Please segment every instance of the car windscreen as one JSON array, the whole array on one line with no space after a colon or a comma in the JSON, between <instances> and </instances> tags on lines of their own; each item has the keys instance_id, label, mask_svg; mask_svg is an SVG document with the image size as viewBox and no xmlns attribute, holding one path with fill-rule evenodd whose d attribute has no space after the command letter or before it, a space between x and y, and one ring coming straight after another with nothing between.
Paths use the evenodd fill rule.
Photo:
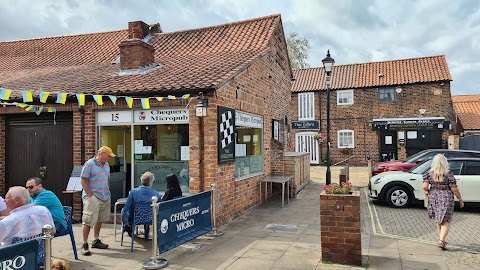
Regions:
<instances>
[{"instance_id":1,"label":"car windscreen","mask_svg":"<svg viewBox=\"0 0 480 270\"><path fill-rule=\"evenodd\" d=\"M420 156L424 154L425 154L426 150L422 151L421 151L408 157L407 159L402 162L407 163L415 163L415 162L418 158Z\"/></svg>"},{"instance_id":2,"label":"car windscreen","mask_svg":"<svg viewBox=\"0 0 480 270\"><path fill-rule=\"evenodd\" d=\"M409 172L415 174L424 174L431 166L432 160L428 160L411 169Z\"/></svg>"}]
</instances>

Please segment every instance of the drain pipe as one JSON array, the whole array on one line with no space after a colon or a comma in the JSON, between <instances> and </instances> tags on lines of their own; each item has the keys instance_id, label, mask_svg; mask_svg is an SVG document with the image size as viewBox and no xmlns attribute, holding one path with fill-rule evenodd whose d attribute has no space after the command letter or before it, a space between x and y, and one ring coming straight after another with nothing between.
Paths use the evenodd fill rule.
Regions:
<instances>
[{"instance_id":1,"label":"drain pipe","mask_svg":"<svg viewBox=\"0 0 480 270\"><path fill-rule=\"evenodd\" d=\"M78 109L81 115L81 164L83 165L85 162L85 110L83 106L80 106L79 109Z\"/></svg>"}]
</instances>

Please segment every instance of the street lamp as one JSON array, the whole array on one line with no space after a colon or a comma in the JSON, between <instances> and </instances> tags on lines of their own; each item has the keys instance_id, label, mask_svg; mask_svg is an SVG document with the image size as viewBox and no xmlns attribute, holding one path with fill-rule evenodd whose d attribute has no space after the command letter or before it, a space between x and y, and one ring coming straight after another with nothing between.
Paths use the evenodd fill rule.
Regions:
<instances>
[{"instance_id":1,"label":"street lamp","mask_svg":"<svg viewBox=\"0 0 480 270\"><path fill-rule=\"evenodd\" d=\"M330 159L330 93L331 79L331 75L334 64L334 59L330 57L330 54L328 49L326 57L322 60L324 67L326 76L327 98L327 143L326 156L327 160L326 179L326 183L327 185L331 184L331 180Z\"/></svg>"}]
</instances>

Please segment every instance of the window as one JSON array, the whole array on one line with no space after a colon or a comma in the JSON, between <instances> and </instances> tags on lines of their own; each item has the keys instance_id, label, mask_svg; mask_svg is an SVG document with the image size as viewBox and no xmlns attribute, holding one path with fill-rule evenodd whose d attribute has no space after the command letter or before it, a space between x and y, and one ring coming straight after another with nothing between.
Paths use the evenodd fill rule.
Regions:
<instances>
[{"instance_id":1,"label":"window","mask_svg":"<svg viewBox=\"0 0 480 270\"><path fill-rule=\"evenodd\" d=\"M354 103L353 98L353 90L340 90L342 91L337 91L337 105L351 105Z\"/></svg>"},{"instance_id":2,"label":"window","mask_svg":"<svg viewBox=\"0 0 480 270\"><path fill-rule=\"evenodd\" d=\"M314 120L315 115L314 98L314 94L313 92L309 92L307 93L299 93L298 96L298 120Z\"/></svg>"},{"instance_id":3,"label":"window","mask_svg":"<svg viewBox=\"0 0 480 270\"><path fill-rule=\"evenodd\" d=\"M480 175L480 162L472 161L467 161L467 164L464 173L464 175Z\"/></svg>"},{"instance_id":4,"label":"window","mask_svg":"<svg viewBox=\"0 0 480 270\"><path fill-rule=\"evenodd\" d=\"M354 131L352 130L339 130L338 133L338 148L353 148L354 146Z\"/></svg>"},{"instance_id":5,"label":"window","mask_svg":"<svg viewBox=\"0 0 480 270\"><path fill-rule=\"evenodd\" d=\"M235 128L236 132L235 151L235 177L238 181L245 178L263 173L263 119L261 116L235 110Z\"/></svg>"},{"instance_id":6,"label":"window","mask_svg":"<svg viewBox=\"0 0 480 270\"><path fill-rule=\"evenodd\" d=\"M395 100L395 88L388 87L390 88L379 88L379 102L383 103L386 102L394 102Z\"/></svg>"}]
</instances>

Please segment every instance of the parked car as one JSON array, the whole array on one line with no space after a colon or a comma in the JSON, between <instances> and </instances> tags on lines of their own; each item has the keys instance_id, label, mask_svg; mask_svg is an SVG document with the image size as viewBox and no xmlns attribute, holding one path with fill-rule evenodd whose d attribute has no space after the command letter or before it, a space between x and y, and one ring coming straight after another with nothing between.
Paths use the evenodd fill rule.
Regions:
<instances>
[{"instance_id":1,"label":"parked car","mask_svg":"<svg viewBox=\"0 0 480 270\"><path fill-rule=\"evenodd\" d=\"M370 197L387 202L389 206L396 208L402 208L410 206L413 203L421 203L424 199L424 191L422 187L423 179L422 177L425 172L430 169L432 160L430 159L407 172L396 171L392 171L379 174L371 178L368 185ZM450 169L454 174L463 200L466 204L474 202L480 202L480 167L480 158L448 158Z\"/></svg>"},{"instance_id":2,"label":"parked car","mask_svg":"<svg viewBox=\"0 0 480 270\"><path fill-rule=\"evenodd\" d=\"M480 158L480 151L466 150L460 150L438 149L427 149L413 155L409 157L404 161L396 160L385 162L376 163L372 168L372 176L385 172L390 171L408 171L419 164L426 160L432 159L436 154L444 154L448 158L463 157L467 157Z\"/></svg>"}]
</instances>

